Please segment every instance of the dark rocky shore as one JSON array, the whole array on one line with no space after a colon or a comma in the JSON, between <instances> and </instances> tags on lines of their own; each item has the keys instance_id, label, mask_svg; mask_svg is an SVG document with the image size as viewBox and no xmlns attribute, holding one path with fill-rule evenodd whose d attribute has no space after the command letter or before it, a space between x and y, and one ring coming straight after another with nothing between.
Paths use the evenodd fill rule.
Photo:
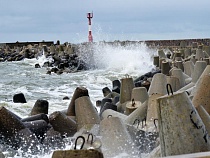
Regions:
<instances>
[{"instance_id":1,"label":"dark rocky shore","mask_svg":"<svg viewBox=\"0 0 210 158\"><path fill-rule=\"evenodd\" d=\"M79 47L80 46L69 43L60 44L60 43L58 40L56 44L52 42L33 42L27 43L29 42L22 43L16 42L18 43L13 43L1 44L0 47L0 62L11 61L20 61L26 58L29 59L38 58L43 55L47 58L51 57L53 59L52 62L47 62L43 64L45 65L40 65L37 63L34 68L40 68L41 66L46 67L51 67L51 68L50 70L49 68L47 73L55 72L54 73L60 74L64 72L74 72L84 70L88 69L87 68L85 64L78 56L78 51Z\"/></svg>"},{"instance_id":2,"label":"dark rocky shore","mask_svg":"<svg viewBox=\"0 0 210 158\"><path fill-rule=\"evenodd\" d=\"M153 57L154 69L136 79L127 76L121 79L113 81L112 89L105 87L101 87L104 96L93 105L91 102L87 89L83 87L77 87L74 92L70 101L68 107L65 111L58 111L48 114L49 104L47 100L37 100L30 112L28 117L21 118L13 113L5 107L0 107L0 131L1 145L6 148L10 147L14 150L20 149L24 152L34 155L46 153L54 151L52 158L83 157L85 155L89 158L115 157L124 152L128 152L130 157L140 157L140 154L147 154L148 157L163 157L175 155L180 155L177 157L195 157L195 155L183 155L186 154L199 154L204 151L206 155L210 155L210 139L209 135L210 131L210 70L210 39L187 40L145 41L148 47L155 48L158 55ZM67 43L61 45L58 41L56 44L42 42L41 44L29 44L19 47L6 45L1 46L0 53L1 61L17 61L26 58L31 58L38 57L42 52L47 57L51 57L55 60L51 63L46 63L43 65L51 68L48 73L55 72L74 72L88 69L88 65L83 61L78 58L81 51L91 51L91 47L89 43L84 43L76 45ZM25 103L24 94L15 94L12 100L16 103ZM130 41L116 41L108 44L119 44L124 45L136 42ZM69 141L73 142L73 146L71 150L57 150L64 149ZM99 107L100 111L96 110L95 106Z\"/></svg>"},{"instance_id":3,"label":"dark rocky shore","mask_svg":"<svg viewBox=\"0 0 210 158\"><path fill-rule=\"evenodd\" d=\"M72 44L67 42L61 45L59 40L55 43L52 41L43 41L41 42L27 42L5 43L0 43L0 62L11 61L20 61L26 58L28 59L37 58L44 54L46 58L51 57L54 61L44 63L43 67L51 67L51 69L48 69L48 75L52 72L59 74L61 74L64 72L74 72L89 69L89 65L84 60L79 57L80 54L91 53L91 47L95 43L88 43ZM151 41L153 40L147 41L124 41L104 42L100 42L103 43L113 45L120 45L122 46L144 42L148 47L158 49L164 49L168 48L172 49L180 46L184 48L185 47L197 47L195 45L204 45L208 46L210 43L210 39L186 39L184 40L157 40ZM34 66L37 68L42 67L38 63Z\"/></svg>"}]
</instances>

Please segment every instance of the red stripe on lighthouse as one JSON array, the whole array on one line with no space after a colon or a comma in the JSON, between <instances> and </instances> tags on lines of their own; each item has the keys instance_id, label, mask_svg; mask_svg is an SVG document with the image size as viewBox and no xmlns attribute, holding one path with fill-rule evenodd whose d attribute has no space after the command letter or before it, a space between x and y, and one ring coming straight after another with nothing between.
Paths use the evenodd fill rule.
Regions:
<instances>
[{"instance_id":1,"label":"red stripe on lighthouse","mask_svg":"<svg viewBox=\"0 0 210 158\"><path fill-rule=\"evenodd\" d=\"M93 13L87 13L87 16L89 23L88 22L89 26L88 33L89 31L88 36L88 40L89 42L93 42L92 32L91 29L91 18L93 18Z\"/></svg>"}]
</instances>

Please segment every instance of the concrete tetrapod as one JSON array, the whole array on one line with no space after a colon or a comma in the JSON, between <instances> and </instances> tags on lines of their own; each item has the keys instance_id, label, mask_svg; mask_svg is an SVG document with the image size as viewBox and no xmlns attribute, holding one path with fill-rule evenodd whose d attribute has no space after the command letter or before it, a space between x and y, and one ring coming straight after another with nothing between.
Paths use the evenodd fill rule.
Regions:
<instances>
[{"instance_id":1,"label":"concrete tetrapod","mask_svg":"<svg viewBox=\"0 0 210 158\"><path fill-rule=\"evenodd\" d=\"M50 124L52 125L54 130L59 132L62 136L66 136L68 137L72 136L76 133L77 129L77 125L75 121L61 112L60 111L56 111L51 114L50 113L49 120Z\"/></svg>"},{"instance_id":2,"label":"concrete tetrapod","mask_svg":"<svg viewBox=\"0 0 210 158\"><path fill-rule=\"evenodd\" d=\"M105 110L110 109L117 111L117 106L116 105L112 103L106 102L102 109L100 111L99 116L101 117L102 114Z\"/></svg>"},{"instance_id":3,"label":"concrete tetrapod","mask_svg":"<svg viewBox=\"0 0 210 158\"><path fill-rule=\"evenodd\" d=\"M75 100L80 97L85 96L89 96L88 91L86 88L82 87L77 87L74 92L73 96L71 100L67 111L67 115L70 116L75 116Z\"/></svg>"},{"instance_id":4,"label":"concrete tetrapod","mask_svg":"<svg viewBox=\"0 0 210 158\"><path fill-rule=\"evenodd\" d=\"M110 92L111 94L111 90L107 87L105 87L102 89L103 95L105 98Z\"/></svg>"},{"instance_id":5,"label":"concrete tetrapod","mask_svg":"<svg viewBox=\"0 0 210 158\"><path fill-rule=\"evenodd\" d=\"M99 125L94 126L90 131L89 131L83 130L85 129L80 129L74 136L72 139L73 140L73 144L77 145L76 146L76 150L77 149L80 149L81 145L84 143L83 148L84 149L93 149L97 150L101 152L101 148L102 144L101 141L94 133L98 133L96 134L99 135ZM85 143L82 141L83 140L77 141L76 137L77 139L80 135L81 136L85 138ZM69 149L74 149L75 147L75 146L73 146ZM93 133L92 133L91 131L93 131Z\"/></svg>"},{"instance_id":6,"label":"concrete tetrapod","mask_svg":"<svg viewBox=\"0 0 210 158\"><path fill-rule=\"evenodd\" d=\"M172 57L173 61L181 61L182 59L182 53L180 52L175 52Z\"/></svg>"},{"instance_id":7,"label":"concrete tetrapod","mask_svg":"<svg viewBox=\"0 0 210 158\"><path fill-rule=\"evenodd\" d=\"M126 153L130 156L138 155L138 152L134 149L137 147L135 147L131 138L127 130L125 125L122 122L120 118L116 117L110 117L102 120L100 124L100 133L102 144L102 151L104 155L104 157L113 157L118 155L122 153Z\"/></svg>"},{"instance_id":8,"label":"concrete tetrapod","mask_svg":"<svg viewBox=\"0 0 210 158\"><path fill-rule=\"evenodd\" d=\"M151 152L150 153L148 156L148 158L154 158L161 157L161 152L160 145L158 146Z\"/></svg>"},{"instance_id":9,"label":"concrete tetrapod","mask_svg":"<svg viewBox=\"0 0 210 158\"><path fill-rule=\"evenodd\" d=\"M154 66L159 67L159 56L154 56L153 59L153 64Z\"/></svg>"},{"instance_id":10,"label":"concrete tetrapod","mask_svg":"<svg viewBox=\"0 0 210 158\"><path fill-rule=\"evenodd\" d=\"M113 89L112 87L112 92L115 92L120 94L120 92L121 84L119 80L114 80L112 81L112 85Z\"/></svg>"},{"instance_id":11,"label":"concrete tetrapod","mask_svg":"<svg viewBox=\"0 0 210 158\"><path fill-rule=\"evenodd\" d=\"M179 79L177 77L173 76L167 76L167 84L170 84L171 85L174 92L178 91L181 87L180 84Z\"/></svg>"},{"instance_id":12,"label":"concrete tetrapod","mask_svg":"<svg viewBox=\"0 0 210 158\"><path fill-rule=\"evenodd\" d=\"M103 108L105 104L105 103L109 102L107 103L112 103L112 99L110 98L103 98L101 101L100 113L101 113Z\"/></svg>"},{"instance_id":13,"label":"concrete tetrapod","mask_svg":"<svg viewBox=\"0 0 210 158\"><path fill-rule=\"evenodd\" d=\"M161 152L162 156L167 156L192 153L198 152L209 151L210 147L209 137L204 125L201 119L191 101L185 91L184 92L173 94L172 89L171 91L172 95L168 95L161 97L157 99L158 105L158 121L160 138L161 148Z\"/></svg>"},{"instance_id":14,"label":"concrete tetrapod","mask_svg":"<svg viewBox=\"0 0 210 158\"><path fill-rule=\"evenodd\" d=\"M169 75L170 68L171 70L170 63L167 61L162 61L161 66L161 73L166 74L164 75Z\"/></svg>"},{"instance_id":15,"label":"concrete tetrapod","mask_svg":"<svg viewBox=\"0 0 210 158\"><path fill-rule=\"evenodd\" d=\"M210 56L210 46L206 46L203 48L205 52L207 55L208 56Z\"/></svg>"},{"instance_id":16,"label":"concrete tetrapod","mask_svg":"<svg viewBox=\"0 0 210 158\"><path fill-rule=\"evenodd\" d=\"M202 82L204 76L209 74L210 72L210 65L207 65L206 67L199 78L196 83L193 83L195 87L194 88L191 95L195 96L193 95L196 93L197 89L199 86L196 86L200 84L200 82Z\"/></svg>"},{"instance_id":17,"label":"concrete tetrapod","mask_svg":"<svg viewBox=\"0 0 210 158\"><path fill-rule=\"evenodd\" d=\"M96 150L91 149L89 150L57 150L53 152L52 158L104 158L103 154L100 152Z\"/></svg>"},{"instance_id":18,"label":"concrete tetrapod","mask_svg":"<svg viewBox=\"0 0 210 158\"><path fill-rule=\"evenodd\" d=\"M1 136L2 134L5 138L9 138L13 136L19 131L26 128L25 127L24 125L18 117L10 111L5 108L6 107L1 106L0 109L0 130Z\"/></svg>"},{"instance_id":19,"label":"concrete tetrapod","mask_svg":"<svg viewBox=\"0 0 210 158\"><path fill-rule=\"evenodd\" d=\"M191 62L192 60L193 64L195 64L197 60L196 58L195 60L195 55L191 55L190 60Z\"/></svg>"},{"instance_id":20,"label":"concrete tetrapod","mask_svg":"<svg viewBox=\"0 0 210 158\"><path fill-rule=\"evenodd\" d=\"M95 124L99 124L100 122L100 118L98 114L98 113L95 108L91 102L90 98L88 96L84 96L75 100L75 108L76 116L77 126L77 130L78 130L83 127L87 129L88 130L90 130Z\"/></svg>"},{"instance_id":21,"label":"concrete tetrapod","mask_svg":"<svg viewBox=\"0 0 210 158\"><path fill-rule=\"evenodd\" d=\"M140 124L141 123L137 121L136 120L134 125L126 125L128 131L133 141L137 147L137 150L141 152L139 153L149 153L158 145L157 140L158 136L158 132L147 132L144 130L139 129ZM136 128L136 124L137 122L137 126Z\"/></svg>"},{"instance_id":22,"label":"concrete tetrapod","mask_svg":"<svg viewBox=\"0 0 210 158\"><path fill-rule=\"evenodd\" d=\"M15 94L13 97L13 102L16 103L27 103L27 102L23 93L17 93L19 94Z\"/></svg>"},{"instance_id":23,"label":"concrete tetrapod","mask_svg":"<svg viewBox=\"0 0 210 158\"><path fill-rule=\"evenodd\" d=\"M45 122L47 121L41 120L34 120L36 121L24 122L23 122L26 127L37 136L37 138L42 140L44 138L44 134L46 133L49 128L48 123Z\"/></svg>"},{"instance_id":24,"label":"concrete tetrapod","mask_svg":"<svg viewBox=\"0 0 210 158\"><path fill-rule=\"evenodd\" d=\"M196 83L199 78L205 69L207 65L205 61L198 61L195 63L194 70L192 76L192 82L195 83Z\"/></svg>"},{"instance_id":25,"label":"concrete tetrapod","mask_svg":"<svg viewBox=\"0 0 210 158\"><path fill-rule=\"evenodd\" d=\"M159 69L162 69L162 62L165 62L166 60L166 58L159 58Z\"/></svg>"},{"instance_id":26,"label":"concrete tetrapod","mask_svg":"<svg viewBox=\"0 0 210 158\"><path fill-rule=\"evenodd\" d=\"M194 96L192 100L193 105L196 107L200 105L202 105L208 113L209 115L210 113L210 74L206 75L205 75L201 78L203 79L199 82L200 83L196 85L196 90Z\"/></svg>"},{"instance_id":27,"label":"concrete tetrapod","mask_svg":"<svg viewBox=\"0 0 210 158\"><path fill-rule=\"evenodd\" d=\"M66 147L66 143L65 138L64 140L62 135L61 137L61 134L57 131L54 130L52 126L45 134L45 137L43 141L42 142L42 143L44 147L44 151L48 151L47 152L58 149L62 149Z\"/></svg>"},{"instance_id":28,"label":"concrete tetrapod","mask_svg":"<svg viewBox=\"0 0 210 158\"><path fill-rule=\"evenodd\" d=\"M187 58L190 56L191 56L191 49L190 48L186 48L184 51L184 57Z\"/></svg>"},{"instance_id":29,"label":"concrete tetrapod","mask_svg":"<svg viewBox=\"0 0 210 158\"><path fill-rule=\"evenodd\" d=\"M205 126L208 133L210 133L210 117L208 113L204 108L202 105L200 105L196 107L196 109L198 112L198 113L202 120Z\"/></svg>"},{"instance_id":30,"label":"concrete tetrapod","mask_svg":"<svg viewBox=\"0 0 210 158\"><path fill-rule=\"evenodd\" d=\"M185 81L185 77L184 74L181 69L176 68L172 68L174 69L171 69L171 76L173 76L179 79L180 85L181 88L185 86L186 85ZM164 87L165 89L165 86Z\"/></svg>"},{"instance_id":31,"label":"concrete tetrapod","mask_svg":"<svg viewBox=\"0 0 210 158\"><path fill-rule=\"evenodd\" d=\"M153 94L149 97L148 102L148 104L147 113L145 130L148 132L151 132L158 131L157 127L158 127L156 120L158 120L157 105L157 98L162 97L160 96L164 96L160 94Z\"/></svg>"},{"instance_id":32,"label":"concrete tetrapod","mask_svg":"<svg viewBox=\"0 0 210 158\"><path fill-rule=\"evenodd\" d=\"M208 58L204 58L203 61L205 61L208 66L210 64L209 61L209 56Z\"/></svg>"},{"instance_id":33,"label":"concrete tetrapod","mask_svg":"<svg viewBox=\"0 0 210 158\"><path fill-rule=\"evenodd\" d=\"M183 66L184 66L184 73L190 77L192 77L192 76L194 69L194 65L192 61L186 61Z\"/></svg>"},{"instance_id":34,"label":"concrete tetrapod","mask_svg":"<svg viewBox=\"0 0 210 158\"><path fill-rule=\"evenodd\" d=\"M120 103L122 104L126 102L127 101L131 101L131 96L132 90L134 87L134 83L132 78L128 77L121 79L121 83L120 96Z\"/></svg>"},{"instance_id":35,"label":"concrete tetrapod","mask_svg":"<svg viewBox=\"0 0 210 158\"><path fill-rule=\"evenodd\" d=\"M180 64L180 61L181 63L183 59L181 58L183 57L176 57L173 63L174 66L182 70L183 69L179 68Z\"/></svg>"},{"instance_id":36,"label":"concrete tetrapod","mask_svg":"<svg viewBox=\"0 0 210 158\"><path fill-rule=\"evenodd\" d=\"M116 117L120 118L124 123L125 121L128 116L119 112L115 111L111 109L108 109L106 110L102 113L102 119L104 119L110 117Z\"/></svg>"},{"instance_id":37,"label":"concrete tetrapod","mask_svg":"<svg viewBox=\"0 0 210 158\"><path fill-rule=\"evenodd\" d=\"M133 125L136 120L139 120L140 122L144 120L146 120L147 111L148 105L148 100L146 101L128 116L125 121L126 124Z\"/></svg>"},{"instance_id":38,"label":"concrete tetrapod","mask_svg":"<svg viewBox=\"0 0 210 158\"><path fill-rule=\"evenodd\" d=\"M81 136L78 136L76 139L76 141L74 145L74 149L72 150L58 150L53 152L52 158L104 158L103 154L99 151L94 149L88 149L90 150L84 149L83 150L84 145L86 142L85 137ZM77 149L78 144L77 143L79 139L82 139L82 144L80 145L80 149Z\"/></svg>"},{"instance_id":39,"label":"concrete tetrapod","mask_svg":"<svg viewBox=\"0 0 210 158\"><path fill-rule=\"evenodd\" d=\"M4 154L1 152L0 153L0 158L5 158Z\"/></svg>"},{"instance_id":40,"label":"concrete tetrapod","mask_svg":"<svg viewBox=\"0 0 210 158\"><path fill-rule=\"evenodd\" d=\"M158 51L158 56L161 58L166 58L166 56L163 50L161 49L159 50Z\"/></svg>"},{"instance_id":41,"label":"concrete tetrapod","mask_svg":"<svg viewBox=\"0 0 210 158\"><path fill-rule=\"evenodd\" d=\"M134 111L140 106L141 106L142 103L139 101L135 101L133 98L132 101L126 103L125 108L125 114L128 115L129 115Z\"/></svg>"},{"instance_id":42,"label":"concrete tetrapod","mask_svg":"<svg viewBox=\"0 0 210 158\"><path fill-rule=\"evenodd\" d=\"M145 87L136 87L134 88L133 88L131 96L131 99L134 99L136 101L141 101L139 102L143 103L147 100L149 96L147 91Z\"/></svg>"},{"instance_id":43,"label":"concrete tetrapod","mask_svg":"<svg viewBox=\"0 0 210 158\"><path fill-rule=\"evenodd\" d=\"M113 98L116 97L118 97L116 96L120 97L120 94L116 92L110 92L105 98L115 99Z\"/></svg>"},{"instance_id":44,"label":"concrete tetrapod","mask_svg":"<svg viewBox=\"0 0 210 158\"><path fill-rule=\"evenodd\" d=\"M34 134L27 128L25 126L15 114L8 110L4 107L0 107L0 133L2 137L1 139L3 139L6 143L10 145L14 148L16 149L20 148L24 151L29 151L29 149L31 153L36 153L40 150L37 148L41 147L41 145Z\"/></svg>"},{"instance_id":45,"label":"concrete tetrapod","mask_svg":"<svg viewBox=\"0 0 210 158\"><path fill-rule=\"evenodd\" d=\"M30 115L34 115L41 114L41 113L48 114L48 112L49 104L47 100L43 100L39 99L35 102L35 104L32 109Z\"/></svg>"},{"instance_id":46,"label":"concrete tetrapod","mask_svg":"<svg viewBox=\"0 0 210 158\"><path fill-rule=\"evenodd\" d=\"M199 60L205 58L205 54L202 49L198 48L196 51L195 59Z\"/></svg>"},{"instance_id":47,"label":"concrete tetrapod","mask_svg":"<svg viewBox=\"0 0 210 158\"><path fill-rule=\"evenodd\" d=\"M165 88L164 88L166 85L167 84L166 75L162 74L163 73L158 73L153 76L151 84L149 89L148 92L149 95L152 95L153 93L162 94L164 95L168 93L167 92Z\"/></svg>"},{"instance_id":48,"label":"concrete tetrapod","mask_svg":"<svg viewBox=\"0 0 210 158\"><path fill-rule=\"evenodd\" d=\"M49 123L49 120L47 115L42 113L43 114L39 114L31 116L24 118L21 119L22 122L28 122L38 120L43 120L47 123Z\"/></svg>"}]
</instances>

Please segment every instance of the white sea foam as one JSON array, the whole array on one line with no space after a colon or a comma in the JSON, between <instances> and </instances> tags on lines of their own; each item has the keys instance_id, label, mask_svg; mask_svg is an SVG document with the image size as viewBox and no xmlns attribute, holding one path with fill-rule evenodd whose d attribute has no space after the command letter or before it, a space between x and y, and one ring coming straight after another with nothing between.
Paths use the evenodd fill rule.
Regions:
<instances>
[{"instance_id":1,"label":"white sea foam","mask_svg":"<svg viewBox=\"0 0 210 158\"><path fill-rule=\"evenodd\" d=\"M40 64L38 65L43 66L45 62L50 61L48 62L52 62L53 61L52 57L50 57L46 58L44 54L44 49L41 54L36 58L30 59L24 59L24 63L25 62L33 66L36 64Z\"/></svg>"},{"instance_id":2,"label":"white sea foam","mask_svg":"<svg viewBox=\"0 0 210 158\"><path fill-rule=\"evenodd\" d=\"M108 71L114 71L119 73L133 75L137 75L148 72L149 71L153 68L152 59L151 57L156 53L156 51L148 48L145 43L131 43L127 45L114 44L114 45L109 44L105 43L96 43L98 44L93 44L91 50L87 51L83 50L81 51L83 52L80 57L86 61L87 61L90 66L99 69L104 69Z\"/></svg>"},{"instance_id":3,"label":"white sea foam","mask_svg":"<svg viewBox=\"0 0 210 158\"><path fill-rule=\"evenodd\" d=\"M43 55L36 59L26 59L20 62L2 63L4 69L0 69L1 76L0 91L0 106L4 106L16 114L21 117L26 117L30 112L37 99L46 99L49 103L49 114L55 111L67 109L70 102L70 100L63 100L64 96L72 97L75 89L79 86L83 86L88 89L90 98L94 106L96 102L94 101L103 99L102 88L107 87L112 88L112 81L115 79L121 79L126 74L127 74L133 77L137 77L151 70L153 66L152 65L151 56L155 54L155 50L151 50L144 44L132 44L124 46L119 45L113 45L97 43L98 44L93 45L93 51L89 54L84 51L85 54L80 55L92 66L92 70L82 72L58 75L57 74L47 75L45 68L35 69L34 66L37 62L42 66L47 61L52 59L48 59ZM22 104L20 103L12 103L12 98L13 94L21 92L26 96L27 103ZM38 158L52 158L52 152L45 155L34 156ZM123 153L114 157L116 158L128 157L129 153ZM14 156L16 158L20 158L22 154Z\"/></svg>"}]
</instances>

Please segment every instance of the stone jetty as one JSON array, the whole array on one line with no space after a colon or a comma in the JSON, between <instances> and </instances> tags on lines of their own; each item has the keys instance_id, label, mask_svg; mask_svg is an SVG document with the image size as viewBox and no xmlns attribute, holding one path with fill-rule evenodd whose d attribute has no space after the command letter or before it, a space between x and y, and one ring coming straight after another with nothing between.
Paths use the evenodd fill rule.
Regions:
<instances>
[{"instance_id":1,"label":"stone jetty","mask_svg":"<svg viewBox=\"0 0 210 158\"><path fill-rule=\"evenodd\" d=\"M0 62L9 61L20 61L26 58L28 59L37 58L43 55L47 58L52 58L52 60L44 63L44 65L39 65L39 63L35 64L35 68L46 67L50 67L46 70L48 74L54 73L61 74L64 72L74 72L88 69L95 66L90 64L92 63L87 63L87 60L91 60L86 57L81 57L81 55L84 56L84 54L90 54L92 51L92 46L96 43L90 43L86 42L77 44L74 44L66 42L61 44L59 40L55 43L52 41L28 42L24 42L6 43L0 43ZM156 49L169 49L169 51L164 53L163 50L159 50L158 53L160 58L170 55L170 50L180 47L181 48L188 48L183 53L187 54L191 53L189 48L191 47L195 48L199 45L203 45L208 46L210 43L210 39L183 39L181 40L159 40L137 41L122 41L106 42L104 41L99 43L104 43L110 45L118 45L125 46L131 44L135 44L144 42L148 47ZM159 64L163 65L162 71L165 75L169 70L169 63L164 60L164 62L159 63L159 58L155 57L155 65L159 66ZM198 55L194 58L202 58L202 55L198 56ZM179 64L183 67L181 63L177 62L178 66ZM146 86L147 84L145 81L144 85ZM184 51L184 49L181 50ZM162 56L161 54L162 51ZM176 59L177 60L178 56Z\"/></svg>"},{"instance_id":2,"label":"stone jetty","mask_svg":"<svg viewBox=\"0 0 210 158\"><path fill-rule=\"evenodd\" d=\"M39 63L35 64L35 68L46 67L48 67L47 72L49 74L54 73L61 74L64 72L74 72L88 69L85 63L85 62L78 57L78 53L79 45L77 45L69 43L60 44L58 40L54 45L54 42L48 41L47 42L43 41L41 42L24 42L8 43L4 43L0 44L0 62L11 61L20 61L24 59L28 59L37 58L44 55L47 58L51 58L51 60L46 62L42 65L39 65Z\"/></svg>"},{"instance_id":3,"label":"stone jetty","mask_svg":"<svg viewBox=\"0 0 210 158\"><path fill-rule=\"evenodd\" d=\"M90 158L105 157L116 157L123 153L128 157L132 158L145 157L151 158L158 157L210 157L209 122L210 119L209 114L210 108L209 104L210 52L209 39L200 39L202 40L158 41L154 41L146 42L149 47L154 47L157 51L157 56L153 57L155 69L135 79L128 75L112 82L112 88L102 87L103 96L94 105L85 87L77 87L74 92L68 106L65 111L58 111L48 114L48 109L50 106L46 100L38 100L27 117L21 118L13 113L6 107L0 107L0 136L3 144L10 147L14 150L22 150L25 152L29 152L33 155L54 151L51 158L84 157ZM58 57L58 61L64 58L58 55L60 53L64 55L68 53L69 57L76 51L76 47L68 45L63 45L49 46L45 45L37 46L37 50L41 49L46 56L54 54L54 58ZM71 142L70 148L65 150L66 145ZM22 51L30 50L27 45ZM2 50L8 50L8 46L4 46ZM123 44L129 43L129 41L119 42ZM89 46L85 42L82 47ZM1 60L8 60L8 56ZM18 98L13 100L15 101L20 102ZM99 113L96 108L100 108ZM23 93L20 97L24 98Z\"/></svg>"}]
</instances>

